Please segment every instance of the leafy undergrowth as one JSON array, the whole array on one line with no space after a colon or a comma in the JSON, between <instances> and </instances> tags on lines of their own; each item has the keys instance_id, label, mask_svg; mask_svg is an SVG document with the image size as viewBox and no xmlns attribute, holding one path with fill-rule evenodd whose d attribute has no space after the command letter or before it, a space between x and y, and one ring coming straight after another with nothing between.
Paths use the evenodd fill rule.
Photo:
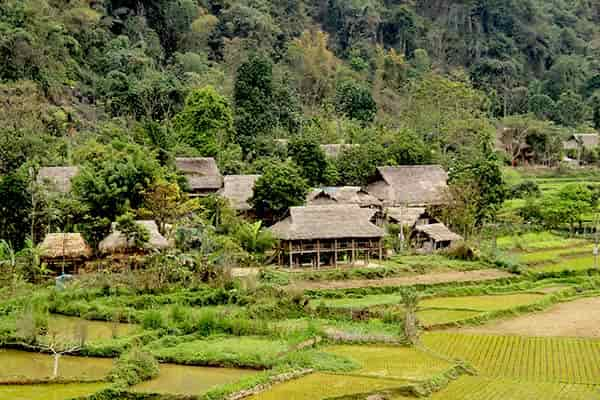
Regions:
<instances>
[{"instance_id":1,"label":"leafy undergrowth","mask_svg":"<svg viewBox=\"0 0 600 400\"><path fill-rule=\"evenodd\" d=\"M498 237L497 241L497 245L500 250L510 250L531 251L549 249L556 249L574 247L579 247L588 243L586 240L577 238L566 238L547 231L540 232L531 232L520 235Z\"/></svg>"}]
</instances>

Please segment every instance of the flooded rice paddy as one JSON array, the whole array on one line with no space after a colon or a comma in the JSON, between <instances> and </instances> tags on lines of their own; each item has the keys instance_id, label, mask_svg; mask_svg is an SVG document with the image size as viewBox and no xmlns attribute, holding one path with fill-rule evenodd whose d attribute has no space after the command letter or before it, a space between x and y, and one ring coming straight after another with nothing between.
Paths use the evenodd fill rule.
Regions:
<instances>
[{"instance_id":1,"label":"flooded rice paddy","mask_svg":"<svg viewBox=\"0 0 600 400\"><path fill-rule=\"evenodd\" d=\"M105 383L77 383L75 384L51 384L29 385L0 385L0 399L5 400L66 400L90 395L106 388L109 385Z\"/></svg>"}]
</instances>

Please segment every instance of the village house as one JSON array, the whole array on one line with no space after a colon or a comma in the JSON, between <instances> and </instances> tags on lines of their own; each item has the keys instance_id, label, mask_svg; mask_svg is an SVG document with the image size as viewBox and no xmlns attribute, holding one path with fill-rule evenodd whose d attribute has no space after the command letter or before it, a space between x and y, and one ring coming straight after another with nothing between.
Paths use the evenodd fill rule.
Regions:
<instances>
[{"instance_id":1,"label":"village house","mask_svg":"<svg viewBox=\"0 0 600 400\"><path fill-rule=\"evenodd\" d=\"M592 151L596 149L600 144L600 136L594 133L592 134L574 134L569 137L569 139L563 142L563 147L569 157L574 157L577 161L581 162L583 158L585 151Z\"/></svg>"},{"instance_id":2,"label":"village house","mask_svg":"<svg viewBox=\"0 0 600 400\"><path fill-rule=\"evenodd\" d=\"M230 206L239 213L249 216L252 214L252 206L249 202L253 195L254 186L260 175L225 175L223 187L219 192L219 195L229 200Z\"/></svg>"},{"instance_id":3,"label":"village house","mask_svg":"<svg viewBox=\"0 0 600 400\"><path fill-rule=\"evenodd\" d=\"M76 273L92 255L92 249L86 242L80 233L51 233L46 235L40 246L41 253L40 260L53 270L60 270L62 274L69 272Z\"/></svg>"},{"instance_id":4,"label":"village house","mask_svg":"<svg viewBox=\"0 0 600 400\"><path fill-rule=\"evenodd\" d=\"M141 249L135 248L133 243L127 241L127 238L121 232L116 229L116 223L113 223L111 229L111 233L104 239L100 242L99 247L100 252L104 254L117 255L130 253L139 254L144 254L159 250L163 250L172 247L168 240L159 232L156 222L151 220L141 220L136 222L137 224L145 228L149 233L149 239Z\"/></svg>"},{"instance_id":5,"label":"village house","mask_svg":"<svg viewBox=\"0 0 600 400\"><path fill-rule=\"evenodd\" d=\"M374 224L372 220L376 210L361 208L357 205L320 205L307 207L291 207L287 218L275 224L271 229L274 236L279 239L279 264L291 267L304 265L308 263L312 266L318 268L323 264L336 266L340 263L348 263L353 264L362 258L367 265L372 256L380 260L384 257L383 244L384 230Z\"/></svg>"},{"instance_id":6,"label":"village house","mask_svg":"<svg viewBox=\"0 0 600 400\"><path fill-rule=\"evenodd\" d=\"M45 186L50 192L57 193L69 193L71 189L71 181L79 172L79 167L75 166L62 166L58 167L42 167L38 172L37 179L37 183Z\"/></svg>"},{"instance_id":7,"label":"village house","mask_svg":"<svg viewBox=\"0 0 600 400\"><path fill-rule=\"evenodd\" d=\"M384 207L419 207L436 205L440 205L446 203L447 180L448 176L445 170L440 165L420 165L414 166L377 167L375 176L370 179L367 188L367 192L382 201Z\"/></svg>"},{"instance_id":8,"label":"village house","mask_svg":"<svg viewBox=\"0 0 600 400\"><path fill-rule=\"evenodd\" d=\"M223 183L223 179L220 173L216 162L214 158L176 158L175 162L177 170L185 176L189 187L191 197L196 197L205 196L212 193L215 193L221 189Z\"/></svg>"},{"instance_id":9,"label":"village house","mask_svg":"<svg viewBox=\"0 0 600 400\"><path fill-rule=\"evenodd\" d=\"M371 195L365 190L357 186L343 186L341 187L325 187L314 189L308 193L306 203L308 206L323 205L348 204L352 204L367 208L377 208L381 206L381 201L375 197Z\"/></svg>"},{"instance_id":10,"label":"village house","mask_svg":"<svg viewBox=\"0 0 600 400\"><path fill-rule=\"evenodd\" d=\"M451 231L442 223L432 223L434 224L415 225L411 235L411 240L419 251L423 253L431 253L446 248L450 247L455 243L463 240L463 237Z\"/></svg>"}]
</instances>

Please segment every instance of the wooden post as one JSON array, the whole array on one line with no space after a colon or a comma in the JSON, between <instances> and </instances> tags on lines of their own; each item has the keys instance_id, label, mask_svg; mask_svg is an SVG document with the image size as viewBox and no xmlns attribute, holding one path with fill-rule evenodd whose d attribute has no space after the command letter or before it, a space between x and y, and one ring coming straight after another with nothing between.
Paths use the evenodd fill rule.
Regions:
<instances>
[{"instance_id":1,"label":"wooden post","mask_svg":"<svg viewBox=\"0 0 600 400\"><path fill-rule=\"evenodd\" d=\"M337 267L338 255L338 248L337 239L334 239L334 267L338 268Z\"/></svg>"},{"instance_id":2,"label":"wooden post","mask_svg":"<svg viewBox=\"0 0 600 400\"><path fill-rule=\"evenodd\" d=\"M378 243L379 257L379 261L381 261L383 260L383 256L382 241L380 238Z\"/></svg>"},{"instance_id":3,"label":"wooden post","mask_svg":"<svg viewBox=\"0 0 600 400\"><path fill-rule=\"evenodd\" d=\"M352 262L351 262L353 266L355 263L355 256L356 258L355 249L355 241L356 240L352 239Z\"/></svg>"},{"instance_id":4,"label":"wooden post","mask_svg":"<svg viewBox=\"0 0 600 400\"><path fill-rule=\"evenodd\" d=\"M321 240L317 239L317 264L316 262L317 269L320 269L320 241Z\"/></svg>"},{"instance_id":5,"label":"wooden post","mask_svg":"<svg viewBox=\"0 0 600 400\"><path fill-rule=\"evenodd\" d=\"M292 246L292 242L290 241L288 242L289 246L289 264L291 270L293 267L293 263Z\"/></svg>"}]
</instances>

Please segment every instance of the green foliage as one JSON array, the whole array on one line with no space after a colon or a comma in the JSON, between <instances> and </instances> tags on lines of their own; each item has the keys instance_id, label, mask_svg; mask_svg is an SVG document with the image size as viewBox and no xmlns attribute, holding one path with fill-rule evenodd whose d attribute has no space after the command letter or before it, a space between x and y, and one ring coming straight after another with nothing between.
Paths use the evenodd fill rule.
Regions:
<instances>
[{"instance_id":1,"label":"green foliage","mask_svg":"<svg viewBox=\"0 0 600 400\"><path fill-rule=\"evenodd\" d=\"M131 386L158 376L159 372L159 365L155 358L149 353L140 349L135 348L120 356L117 360L114 368L110 375L110 379L118 385L127 386Z\"/></svg>"},{"instance_id":2,"label":"green foliage","mask_svg":"<svg viewBox=\"0 0 600 400\"><path fill-rule=\"evenodd\" d=\"M308 191L308 187L307 183L293 164L286 162L273 164L269 166L264 170L263 174L256 182L252 199L250 200L256 211L258 216L269 219L277 219L283 217L289 208L289 207L303 205Z\"/></svg>"},{"instance_id":3,"label":"green foliage","mask_svg":"<svg viewBox=\"0 0 600 400\"><path fill-rule=\"evenodd\" d=\"M175 129L181 140L197 149L201 156L215 156L225 149L226 144L233 140L233 115L227 99L219 94L213 87L207 86L189 94L185 102L184 108L174 119Z\"/></svg>"},{"instance_id":4,"label":"green foliage","mask_svg":"<svg viewBox=\"0 0 600 400\"><path fill-rule=\"evenodd\" d=\"M301 170L303 178L307 181L310 186L314 187L327 182L327 174L328 162L325 154L321 148L316 138L311 138L306 136L302 136L291 140L288 146L288 154L299 168Z\"/></svg>"},{"instance_id":5,"label":"green foliage","mask_svg":"<svg viewBox=\"0 0 600 400\"><path fill-rule=\"evenodd\" d=\"M336 105L337 111L345 115L351 119L355 119L364 123L368 123L374 120L377 110L377 106L371 94L371 90L352 81L347 81L339 84L336 93Z\"/></svg>"},{"instance_id":6,"label":"green foliage","mask_svg":"<svg viewBox=\"0 0 600 400\"><path fill-rule=\"evenodd\" d=\"M143 226L137 223L133 214L131 213L126 213L116 219L116 229L122 233L126 240L128 246L134 249L140 249L150 240L150 232Z\"/></svg>"}]
</instances>

